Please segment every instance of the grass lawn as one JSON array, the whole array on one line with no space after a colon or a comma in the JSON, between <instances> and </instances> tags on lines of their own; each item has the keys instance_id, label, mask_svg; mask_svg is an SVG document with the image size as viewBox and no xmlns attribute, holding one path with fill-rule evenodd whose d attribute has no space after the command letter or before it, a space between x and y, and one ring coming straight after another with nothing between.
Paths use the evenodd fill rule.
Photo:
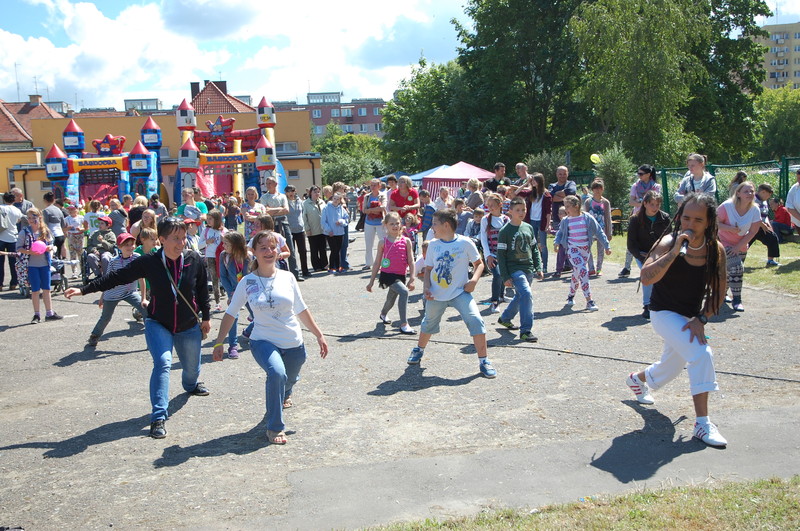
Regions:
<instances>
[{"instance_id":1,"label":"grass lawn","mask_svg":"<svg viewBox=\"0 0 800 531\"><path fill-rule=\"evenodd\" d=\"M761 287L781 292L800 294L800 244L789 242L780 245L781 256L777 261L783 265L779 267L766 267L767 252L764 245L757 241L750 246L745 263L744 285ZM605 258L618 264L624 264L626 246L626 234L614 236L612 240L612 255ZM615 269L604 266L603 275L607 278L614 278L622 267ZM633 276L637 275L636 266L634 261L633 270Z\"/></svg>"},{"instance_id":2,"label":"grass lawn","mask_svg":"<svg viewBox=\"0 0 800 531\"><path fill-rule=\"evenodd\" d=\"M773 479L736 483L726 483L711 487L682 487L636 493L610 498L592 498L568 504L548 506L533 510L506 510L486 512L476 517L456 519L441 522L431 520L385 527L392 530L461 529L467 530L488 529L601 529L628 530L655 529L687 529L706 530L729 529L743 530L756 529L800 529L800 475L789 480Z\"/></svg>"}]
</instances>

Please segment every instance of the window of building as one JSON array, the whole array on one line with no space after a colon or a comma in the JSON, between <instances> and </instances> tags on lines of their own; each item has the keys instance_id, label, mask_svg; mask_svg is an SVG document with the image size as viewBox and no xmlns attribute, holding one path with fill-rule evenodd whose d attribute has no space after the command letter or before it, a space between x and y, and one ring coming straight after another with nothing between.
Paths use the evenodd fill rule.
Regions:
<instances>
[{"instance_id":1,"label":"window of building","mask_svg":"<svg viewBox=\"0 0 800 531\"><path fill-rule=\"evenodd\" d=\"M287 178L291 180L295 180L300 178L299 171L300 170L288 170L287 174Z\"/></svg>"},{"instance_id":2,"label":"window of building","mask_svg":"<svg viewBox=\"0 0 800 531\"><path fill-rule=\"evenodd\" d=\"M323 126L318 125L314 126L314 134L316 135L320 135L324 134L325 127Z\"/></svg>"},{"instance_id":3,"label":"window of building","mask_svg":"<svg viewBox=\"0 0 800 531\"><path fill-rule=\"evenodd\" d=\"M339 117L340 115L340 110L338 109L331 109L331 117Z\"/></svg>"},{"instance_id":4,"label":"window of building","mask_svg":"<svg viewBox=\"0 0 800 531\"><path fill-rule=\"evenodd\" d=\"M365 108L359 108L358 111L358 116L367 116L367 109Z\"/></svg>"},{"instance_id":5,"label":"window of building","mask_svg":"<svg viewBox=\"0 0 800 531\"><path fill-rule=\"evenodd\" d=\"M378 116L381 115L381 108L377 107L373 108L373 114L374 116Z\"/></svg>"},{"instance_id":6,"label":"window of building","mask_svg":"<svg viewBox=\"0 0 800 531\"><path fill-rule=\"evenodd\" d=\"M368 124L360 124L359 127L359 131L362 133L367 133L368 131Z\"/></svg>"},{"instance_id":7,"label":"window of building","mask_svg":"<svg viewBox=\"0 0 800 531\"><path fill-rule=\"evenodd\" d=\"M51 191L53 188L52 182L49 180L43 180L45 181L40 181L40 190L47 191Z\"/></svg>"},{"instance_id":8,"label":"window of building","mask_svg":"<svg viewBox=\"0 0 800 531\"><path fill-rule=\"evenodd\" d=\"M346 133L352 133L353 131L353 126L350 124L344 124L340 125L342 131Z\"/></svg>"},{"instance_id":9,"label":"window of building","mask_svg":"<svg viewBox=\"0 0 800 531\"><path fill-rule=\"evenodd\" d=\"M800 65L800 57L794 59L794 64L796 65Z\"/></svg>"},{"instance_id":10,"label":"window of building","mask_svg":"<svg viewBox=\"0 0 800 531\"><path fill-rule=\"evenodd\" d=\"M796 32L794 35L795 40L796 39L800 39L800 32Z\"/></svg>"},{"instance_id":11,"label":"window of building","mask_svg":"<svg viewBox=\"0 0 800 531\"><path fill-rule=\"evenodd\" d=\"M800 45L796 45L794 48L795 53L796 52L800 52Z\"/></svg>"},{"instance_id":12,"label":"window of building","mask_svg":"<svg viewBox=\"0 0 800 531\"><path fill-rule=\"evenodd\" d=\"M800 77L800 71L794 71L794 77Z\"/></svg>"},{"instance_id":13,"label":"window of building","mask_svg":"<svg viewBox=\"0 0 800 531\"><path fill-rule=\"evenodd\" d=\"M352 117L352 108L345 108L341 109L341 116L344 117Z\"/></svg>"},{"instance_id":14,"label":"window of building","mask_svg":"<svg viewBox=\"0 0 800 531\"><path fill-rule=\"evenodd\" d=\"M382 124L380 123L376 123L374 124L375 128L376 133L377 132L381 132L382 130Z\"/></svg>"},{"instance_id":15,"label":"window of building","mask_svg":"<svg viewBox=\"0 0 800 531\"><path fill-rule=\"evenodd\" d=\"M162 159L165 159L170 158L170 150L168 146L165 146L160 148L160 155Z\"/></svg>"},{"instance_id":16,"label":"window of building","mask_svg":"<svg viewBox=\"0 0 800 531\"><path fill-rule=\"evenodd\" d=\"M277 142L276 145L276 154L280 154L298 153L298 146L297 142Z\"/></svg>"},{"instance_id":17,"label":"window of building","mask_svg":"<svg viewBox=\"0 0 800 531\"><path fill-rule=\"evenodd\" d=\"M320 118L322 117L322 113L320 109L313 109L312 112L312 118Z\"/></svg>"}]
</instances>

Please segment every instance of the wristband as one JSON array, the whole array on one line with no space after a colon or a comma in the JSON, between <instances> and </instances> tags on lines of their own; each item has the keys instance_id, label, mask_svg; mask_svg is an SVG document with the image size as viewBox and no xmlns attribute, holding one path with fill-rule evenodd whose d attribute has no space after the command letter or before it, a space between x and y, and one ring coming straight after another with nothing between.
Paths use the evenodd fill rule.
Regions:
<instances>
[{"instance_id":1,"label":"wristband","mask_svg":"<svg viewBox=\"0 0 800 531\"><path fill-rule=\"evenodd\" d=\"M216 344L212 347L215 348L216 348L224 345L225 344L221 342Z\"/></svg>"},{"instance_id":2,"label":"wristband","mask_svg":"<svg viewBox=\"0 0 800 531\"><path fill-rule=\"evenodd\" d=\"M704 325L708 323L708 319L705 315L701 313L702 314L698 314L696 317L700 323Z\"/></svg>"}]
</instances>

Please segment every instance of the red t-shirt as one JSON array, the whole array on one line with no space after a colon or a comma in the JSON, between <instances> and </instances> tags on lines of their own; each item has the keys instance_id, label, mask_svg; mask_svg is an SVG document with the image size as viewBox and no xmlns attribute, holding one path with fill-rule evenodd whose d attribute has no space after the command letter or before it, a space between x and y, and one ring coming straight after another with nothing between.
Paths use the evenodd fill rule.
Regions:
<instances>
[{"instance_id":1,"label":"red t-shirt","mask_svg":"<svg viewBox=\"0 0 800 531\"><path fill-rule=\"evenodd\" d=\"M418 192L412 188L405 195L401 195L399 188L393 191L390 196L390 200L393 201L394 205L398 207L402 207L418 203ZM417 214L417 209L402 209L398 213L402 220L406 214L410 213Z\"/></svg>"}]
</instances>

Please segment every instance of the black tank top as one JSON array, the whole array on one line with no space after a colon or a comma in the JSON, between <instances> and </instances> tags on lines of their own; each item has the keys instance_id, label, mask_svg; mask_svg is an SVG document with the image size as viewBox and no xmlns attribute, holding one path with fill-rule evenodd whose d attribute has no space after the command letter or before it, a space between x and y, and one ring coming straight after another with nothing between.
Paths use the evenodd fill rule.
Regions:
<instances>
[{"instance_id":1,"label":"black tank top","mask_svg":"<svg viewBox=\"0 0 800 531\"><path fill-rule=\"evenodd\" d=\"M690 318L700 314L705 290L705 281L704 277L705 265L695 266L688 264L684 257L678 256L661 279L654 285L649 309L656 311L672 311Z\"/></svg>"}]
</instances>

